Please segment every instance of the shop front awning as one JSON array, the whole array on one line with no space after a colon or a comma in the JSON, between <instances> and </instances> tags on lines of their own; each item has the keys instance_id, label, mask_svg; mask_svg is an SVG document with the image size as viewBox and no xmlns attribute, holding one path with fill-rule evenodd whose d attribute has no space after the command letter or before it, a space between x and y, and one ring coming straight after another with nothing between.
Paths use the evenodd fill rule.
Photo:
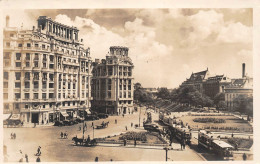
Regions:
<instances>
[{"instance_id":1,"label":"shop front awning","mask_svg":"<svg viewBox=\"0 0 260 164\"><path fill-rule=\"evenodd\" d=\"M3 114L3 120L7 120L10 119L12 114Z\"/></svg>"},{"instance_id":2,"label":"shop front awning","mask_svg":"<svg viewBox=\"0 0 260 164\"><path fill-rule=\"evenodd\" d=\"M69 116L66 111L62 111L60 112L64 117L68 117Z\"/></svg>"},{"instance_id":3,"label":"shop front awning","mask_svg":"<svg viewBox=\"0 0 260 164\"><path fill-rule=\"evenodd\" d=\"M20 120L20 114L12 114L10 118L10 120Z\"/></svg>"}]
</instances>

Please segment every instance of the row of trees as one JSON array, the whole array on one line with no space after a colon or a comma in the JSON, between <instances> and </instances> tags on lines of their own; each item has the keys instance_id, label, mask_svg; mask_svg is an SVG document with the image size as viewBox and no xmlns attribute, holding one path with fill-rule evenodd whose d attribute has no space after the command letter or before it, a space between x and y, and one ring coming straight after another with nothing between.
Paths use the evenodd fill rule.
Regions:
<instances>
[{"instance_id":1,"label":"row of trees","mask_svg":"<svg viewBox=\"0 0 260 164\"><path fill-rule=\"evenodd\" d=\"M189 86L181 87L174 89L170 91L166 88L159 88L158 92L156 96L151 94L151 93L146 92L142 87L140 83L136 83L135 85L134 96L134 100L139 102L143 104L150 105L157 99L169 100L169 101L178 103L189 104L187 105L192 106L199 107L197 106L203 107L207 106L208 107L215 107L220 110L224 110L226 107L225 97L224 93L219 93L212 99L204 94L203 94L197 90L193 85ZM237 111L241 113L247 114L251 116L253 115L253 99L254 98L243 95L241 95L234 99L234 107L235 111Z\"/></svg>"}]
</instances>

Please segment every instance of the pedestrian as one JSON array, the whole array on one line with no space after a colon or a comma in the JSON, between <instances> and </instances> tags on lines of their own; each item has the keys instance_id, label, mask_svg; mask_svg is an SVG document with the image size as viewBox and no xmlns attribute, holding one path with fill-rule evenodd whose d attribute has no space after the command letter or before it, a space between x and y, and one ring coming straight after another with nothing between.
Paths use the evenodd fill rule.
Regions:
<instances>
[{"instance_id":1,"label":"pedestrian","mask_svg":"<svg viewBox=\"0 0 260 164\"><path fill-rule=\"evenodd\" d=\"M95 162L98 162L98 157L96 157L95 160Z\"/></svg>"},{"instance_id":2,"label":"pedestrian","mask_svg":"<svg viewBox=\"0 0 260 164\"><path fill-rule=\"evenodd\" d=\"M243 156L242 156L244 161L246 161L247 157L245 153L244 152Z\"/></svg>"},{"instance_id":3,"label":"pedestrian","mask_svg":"<svg viewBox=\"0 0 260 164\"><path fill-rule=\"evenodd\" d=\"M94 123L92 121L92 127L94 127Z\"/></svg>"},{"instance_id":4,"label":"pedestrian","mask_svg":"<svg viewBox=\"0 0 260 164\"><path fill-rule=\"evenodd\" d=\"M62 131L60 135L61 137L62 139L63 137L63 133Z\"/></svg>"},{"instance_id":5,"label":"pedestrian","mask_svg":"<svg viewBox=\"0 0 260 164\"><path fill-rule=\"evenodd\" d=\"M137 143L136 138L134 140L134 145L136 148Z\"/></svg>"},{"instance_id":6,"label":"pedestrian","mask_svg":"<svg viewBox=\"0 0 260 164\"><path fill-rule=\"evenodd\" d=\"M124 114L122 114L122 115L124 119Z\"/></svg>"},{"instance_id":7,"label":"pedestrian","mask_svg":"<svg viewBox=\"0 0 260 164\"><path fill-rule=\"evenodd\" d=\"M181 151L183 149L183 145L181 140L180 144L181 146Z\"/></svg>"},{"instance_id":8,"label":"pedestrian","mask_svg":"<svg viewBox=\"0 0 260 164\"><path fill-rule=\"evenodd\" d=\"M21 150L19 151L21 156L21 157L19 161L19 162L23 162L23 155Z\"/></svg>"},{"instance_id":9,"label":"pedestrian","mask_svg":"<svg viewBox=\"0 0 260 164\"><path fill-rule=\"evenodd\" d=\"M127 130L127 126L125 126L126 132Z\"/></svg>"},{"instance_id":10,"label":"pedestrian","mask_svg":"<svg viewBox=\"0 0 260 164\"><path fill-rule=\"evenodd\" d=\"M124 140L124 145L125 147L127 142L125 138Z\"/></svg>"},{"instance_id":11,"label":"pedestrian","mask_svg":"<svg viewBox=\"0 0 260 164\"><path fill-rule=\"evenodd\" d=\"M27 164L29 162L28 157L27 153L26 155L25 153L25 157Z\"/></svg>"},{"instance_id":12,"label":"pedestrian","mask_svg":"<svg viewBox=\"0 0 260 164\"><path fill-rule=\"evenodd\" d=\"M79 131L81 131L81 126L79 126Z\"/></svg>"},{"instance_id":13,"label":"pedestrian","mask_svg":"<svg viewBox=\"0 0 260 164\"><path fill-rule=\"evenodd\" d=\"M13 139L13 133L11 133L11 139Z\"/></svg>"},{"instance_id":14,"label":"pedestrian","mask_svg":"<svg viewBox=\"0 0 260 164\"><path fill-rule=\"evenodd\" d=\"M183 143L183 148L185 151L185 148L186 142L184 138Z\"/></svg>"},{"instance_id":15,"label":"pedestrian","mask_svg":"<svg viewBox=\"0 0 260 164\"><path fill-rule=\"evenodd\" d=\"M110 159L111 163L113 160L114 159Z\"/></svg>"},{"instance_id":16,"label":"pedestrian","mask_svg":"<svg viewBox=\"0 0 260 164\"><path fill-rule=\"evenodd\" d=\"M36 160L36 162L41 162L39 155Z\"/></svg>"},{"instance_id":17,"label":"pedestrian","mask_svg":"<svg viewBox=\"0 0 260 164\"><path fill-rule=\"evenodd\" d=\"M232 139L234 136L233 132L231 135Z\"/></svg>"},{"instance_id":18,"label":"pedestrian","mask_svg":"<svg viewBox=\"0 0 260 164\"><path fill-rule=\"evenodd\" d=\"M37 150L37 154L35 155L40 156L41 154L41 147L39 146Z\"/></svg>"},{"instance_id":19,"label":"pedestrian","mask_svg":"<svg viewBox=\"0 0 260 164\"><path fill-rule=\"evenodd\" d=\"M16 139L16 133L14 133L13 136L14 139Z\"/></svg>"},{"instance_id":20,"label":"pedestrian","mask_svg":"<svg viewBox=\"0 0 260 164\"><path fill-rule=\"evenodd\" d=\"M115 119L115 124L117 124L117 119Z\"/></svg>"}]
</instances>

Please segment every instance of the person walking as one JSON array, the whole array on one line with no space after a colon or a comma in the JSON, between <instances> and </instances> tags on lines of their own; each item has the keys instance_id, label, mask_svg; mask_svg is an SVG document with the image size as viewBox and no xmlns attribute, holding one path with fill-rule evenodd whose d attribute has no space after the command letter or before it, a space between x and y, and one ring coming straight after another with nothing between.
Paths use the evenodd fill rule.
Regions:
<instances>
[{"instance_id":1,"label":"person walking","mask_svg":"<svg viewBox=\"0 0 260 164\"><path fill-rule=\"evenodd\" d=\"M39 155L36 160L36 162L41 162Z\"/></svg>"},{"instance_id":2,"label":"person walking","mask_svg":"<svg viewBox=\"0 0 260 164\"><path fill-rule=\"evenodd\" d=\"M137 143L136 138L134 140L134 145L136 148Z\"/></svg>"},{"instance_id":3,"label":"person walking","mask_svg":"<svg viewBox=\"0 0 260 164\"><path fill-rule=\"evenodd\" d=\"M81 131L81 124L79 127L79 131Z\"/></svg>"},{"instance_id":4,"label":"person walking","mask_svg":"<svg viewBox=\"0 0 260 164\"><path fill-rule=\"evenodd\" d=\"M127 141L128 140L124 139L124 146L126 146Z\"/></svg>"},{"instance_id":5,"label":"person walking","mask_svg":"<svg viewBox=\"0 0 260 164\"><path fill-rule=\"evenodd\" d=\"M115 119L115 124L117 124L117 119Z\"/></svg>"},{"instance_id":6,"label":"person walking","mask_svg":"<svg viewBox=\"0 0 260 164\"><path fill-rule=\"evenodd\" d=\"M127 130L127 126L125 126L126 132Z\"/></svg>"},{"instance_id":7,"label":"person walking","mask_svg":"<svg viewBox=\"0 0 260 164\"><path fill-rule=\"evenodd\" d=\"M63 138L63 132L60 133L61 138Z\"/></svg>"},{"instance_id":8,"label":"person walking","mask_svg":"<svg viewBox=\"0 0 260 164\"><path fill-rule=\"evenodd\" d=\"M13 139L13 133L11 133L11 139Z\"/></svg>"},{"instance_id":9,"label":"person walking","mask_svg":"<svg viewBox=\"0 0 260 164\"><path fill-rule=\"evenodd\" d=\"M248 160L247 159L247 156L244 152L243 156L242 156L244 161Z\"/></svg>"},{"instance_id":10,"label":"person walking","mask_svg":"<svg viewBox=\"0 0 260 164\"><path fill-rule=\"evenodd\" d=\"M185 151L185 148L186 142L184 138L183 143L183 148Z\"/></svg>"},{"instance_id":11,"label":"person walking","mask_svg":"<svg viewBox=\"0 0 260 164\"><path fill-rule=\"evenodd\" d=\"M37 154L35 155L40 156L41 154L41 147L39 146L37 150Z\"/></svg>"},{"instance_id":12,"label":"person walking","mask_svg":"<svg viewBox=\"0 0 260 164\"><path fill-rule=\"evenodd\" d=\"M181 146L181 151L183 149L183 145L181 140L180 144Z\"/></svg>"},{"instance_id":13,"label":"person walking","mask_svg":"<svg viewBox=\"0 0 260 164\"><path fill-rule=\"evenodd\" d=\"M27 153L26 155L25 153L25 157L27 164L29 162L28 157Z\"/></svg>"},{"instance_id":14,"label":"person walking","mask_svg":"<svg viewBox=\"0 0 260 164\"><path fill-rule=\"evenodd\" d=\"M20 160L19 161L19 162L23 162L23 155L21 149L19 152L21 156Z\"/></svg>"},{"instance_id":15,"label":"person walking","mask_svg":"<svg viewBox=\"0 0 260 164\"><path fill-rule=\"evenodd\" d=\"M92 122L92 127L94 127L94 122Z\"/></svg>"},{"instance_id":16,"label":"person walking","mask_svg":"<svg viewBox=\"0 0 260 164\"><path fill-rule=\"evenodd\" d=\"M95 162L98 162L98 157L96 157L95 160Z\"/></svg>"}]
</instances>

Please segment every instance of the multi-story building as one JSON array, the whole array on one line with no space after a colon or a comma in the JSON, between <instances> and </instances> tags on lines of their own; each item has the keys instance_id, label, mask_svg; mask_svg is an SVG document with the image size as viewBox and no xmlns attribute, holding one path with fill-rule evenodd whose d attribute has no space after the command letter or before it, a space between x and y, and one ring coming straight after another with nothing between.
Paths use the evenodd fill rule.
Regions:
<instances>
[{"instance_id":1,"label":"multi-story building","mask_svg":"<svg viewBox=\"0 0 260 164\"><path fill-rule=\"evenodd\" d=\"M251 78L245 75L245 63L243 63L242 68L242 78L235 79L231 79L231 84L227 85L225 89L225 99L228 111L229 110L233 110L234 108L234 101L238 96L243 95L249 97L253 97L253 78Z\"/></svg>"},{"instance_id":2,"label":"multi-story building","mask_svg":"<svg viewBox=\"0 0 260 164\"><path fill-rule=\"evenodd\" d=\"M231 82L231 80L227 77L223 75L211 75L209 72L208 68L204 71L193 73L191 74L190 78L185 81L180 85L183 86L194 86L197 90L213 99L218 93L223 93L226 86L230 84Z\"/></svg>"},{"instance_id":3,"label":"multi-story building","mask_svg":"<svg viewBox=\"0 0 260 164\"><path fill-rule=\"evenodd\" d=\"M110 53L106 57L106 59L102 59L101 62L97 59L93 64L93 69L92 92L93 97L92 106L92 110L102 113L117 114L124 114L133 112L133 93L134 89L133 80L133 64L128 54L128 47L123 47L111 46L110 49Z\"/></svg>"},{"instance_id":4,"label":"multi-story building","mask_svg":"<svg viewBox=\"0 0 260 164\"><path fill-rule=\"evenodd\" d=\"M31 30L26 30L9 27L9 17L6 18L6 26L4 29L4 53L3 61L4 67L3 72L4 109L4 113L13 113L20 114L20 119L26 123L47 123L52 122L57 119L65 119L68 117L75 117L80 114L79 110L90 110L91 91L90 82L92 76L91 71L91 66L90 49L83 49L83 41L78 39L79 30L75 27L68 26L54 21L46 16L40 16L38 19L38 27Z\"/></svg>"}]
</instances>

